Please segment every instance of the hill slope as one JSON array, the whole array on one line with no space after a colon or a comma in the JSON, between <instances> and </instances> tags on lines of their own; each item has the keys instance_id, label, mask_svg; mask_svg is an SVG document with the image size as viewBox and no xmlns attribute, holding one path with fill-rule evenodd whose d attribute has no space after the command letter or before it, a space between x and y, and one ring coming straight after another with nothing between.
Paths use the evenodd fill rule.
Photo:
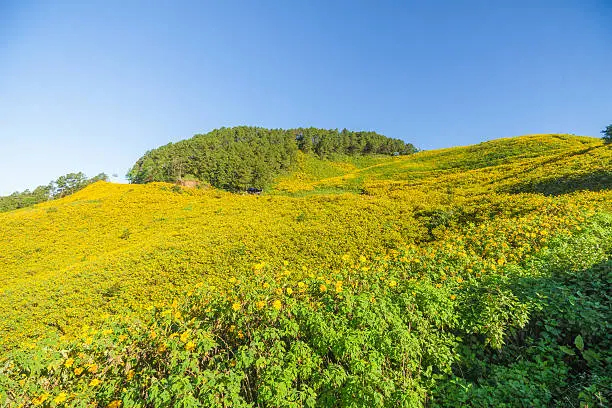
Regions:
<instances>
[{"instance_id":1,"label":"hill slope","mask_svg":"<svg viewBox=\"0 0 612 408\"><path fill-rule=\"evenodd\" d=\"M568 185L565 180L597 180L595 184L583 184L584 189L599 190L610 188L612 152L597 139L566 136L531 136L489 142L478 145L425 152L403 157L346 158L343 162L330 162L302 154L299 170L279 180L269 195L258 197L232 194L214 190L184 189L177 192L165 184L129 185L97 183L67 198L0 215L1 276L0 297L0 311L0 337L15 342L15 335L28 333L31 337L49 331L49 325L65 326L84 317L95 320L92 310L118 311L127 306L170 297L169 289L180 289L204 277L223 280L228 274L237 274L259 260L277 264L286 259L299 268L313 264L334 268L344 253L373 255L408 244L423 242L428 221L415 213L475 205L485 195L487 201L504 201L506 192L540 192L538 186L550 185L554 193ZM510 200L544 202L543 197L514 196ZM610 191L596 197L596 201L604 201ZM569 183L569 192L578 189ZM301 199L283 196L309 196Z\"/></svg>"},{"instance_id":2,"label":"hill slope","mask_svg":"<svg viewBox=\"0 0 612 408\"><path fill-rule=\"evenodd\" d=\"M562 135L537 135L486 142L479 145L423 152L408 156L337 156L335 162L299 153L295 172L277 178L267 194L257 196L234 194L212 189L182 189L169 184L123 185L98 182L67 198L0 215L0 345L6 352L55 333L73 337L84 323L97 325L110 315L121 316L131 311L142 317L151 305L161 305L205 285L197 295L212 302L219 296L220 314L214 320L225 329L238 326L235 311L248 306L248 327L258 327L256 301L279 310L289 306L292 295L286 289L312 288L313 317L320 306L322 292L375 294L383 301L390 290L400 296L389 304L420 293L419 314L433 320L422 321L422 338L433 339L445 332L474 341L481 351L483 342L498 347L529 318L522 312L534 301L513 276L535 279L551 273L547 266L562 265L570 272L605 264L612 248L609 232L612 203L611 177L612 151L597 139ZM427 380L415 365L415 384L393 385L419 402L434 395L434 379ZM434 342L448 361L428 360L438 375L448 375L456 355L451 337ZM245 301L241 296L253 296L248 281L263 270L270 279L264 300ZM82 398L108 403L115 390L111 384L102 398L83 390ZM180 312L196 320L203 318L195 301ZM32 374L32 390L45 389L47 383ZM393 398L383 390L370 391L394 407ZM330 325L343 321L342 308L333 310ZM489 306L478 304L488 298L477 291L498 294ZM448 301L465 297L465 310ZM245 288L233 290L236 280L245 280ZM237 390L236 399L253 398ZM273 399L262 405L284 405ZM473 308L467 299L474 290ZM363 347L375 347L379 343L366 342ZM489 316L484 311L491 307L495 312ZM350 301L334 297L330 302ZM377 283L394 278L382 287ZM0 380L0 401L4 384Z\"/></svg>"}]
</instances>

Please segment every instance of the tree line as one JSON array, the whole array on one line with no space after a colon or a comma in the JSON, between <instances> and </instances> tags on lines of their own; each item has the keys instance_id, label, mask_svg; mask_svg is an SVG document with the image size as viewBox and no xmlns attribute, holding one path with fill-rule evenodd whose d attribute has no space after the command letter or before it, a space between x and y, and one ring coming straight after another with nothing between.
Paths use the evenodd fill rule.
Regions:
<instances>
[{"instance_id":1,"label":"tree line","mask_svg":"<svg viewBox=\"0 0 612 408\"><path fill-rule=\"evenodd\" d=\"M50 200L63 197L72 194L97 181L108 181L108 177L105 173L101 173L94 177L89 178L82 172L70 173L59 177L48 184L39 186L32 190L27 189L21 192L15 192L7 196L0 196L0 212L4 212L27 207Z\"/></svg>"},{"instance_id":2,"label":"tree line","mask_svg":"<svg viewBox=\"0 0 612 408\"><path fill-rule=\"evenodd\" d=\"M206 182L215 187L231 191L244 191L250 188L263 189L270 185L275 177L292 166L296 159L298 150L316 155L323 159L339 155L360 155L371 154L402 155L414 153L417 149L413 145L398 139L392 139L373 132L362 132L330 130L313 128L300 128L288 130L241 126L237 127L216 129L206 134L198 134L191 138L175 143L171 143L148 152L137 161L125 177L132 183L144 183L156 181L173 182L190 179Z\"/></svg>"}]
</instances>

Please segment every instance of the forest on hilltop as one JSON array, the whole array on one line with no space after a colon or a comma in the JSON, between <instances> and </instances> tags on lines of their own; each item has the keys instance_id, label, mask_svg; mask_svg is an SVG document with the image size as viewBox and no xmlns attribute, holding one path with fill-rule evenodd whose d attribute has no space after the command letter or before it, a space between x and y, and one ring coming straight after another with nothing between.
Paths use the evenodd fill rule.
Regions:
<instances>
[{"instance_id":1,"label":"forest on hilltop","mask_svg":"<svg viewBox=\"0 0 612 408\"><path fill-rule=\"evenodd\" d=\"M130 182L139 184L156 181L173 182L185 179L198 180L228 191L243 191L249 188L263 189L269 187L277 176L288 170L295 163L298 150L308 154L313 154L321 158L331 158L335 155L402 155L414 153L416 149L413 145L398 139L389 138L374 132L362 132L330 130L312 128L300 128L288 130L241 126L237 127L216 129L206 134L199 134L189 139L171 143L148 152L136 162L127 175Z\"/></svg>"},{"instance_id":2,"label":"forest on hilltop","mask_svg":"<svg viewBox=\"0 0 612 408\"><path fill-rule=\"evenodd\" d=\"M10 211L17 209L29 207L49 200L61 198L74 193L98 181L108 181L108 177L105 173L101 173L93 177L89 178L81 171L76 173L71 173L61 176L45 185L39 186L32 190L28 189L5 196L0 196L0 212Z\"/></svg>"}]
</instances>

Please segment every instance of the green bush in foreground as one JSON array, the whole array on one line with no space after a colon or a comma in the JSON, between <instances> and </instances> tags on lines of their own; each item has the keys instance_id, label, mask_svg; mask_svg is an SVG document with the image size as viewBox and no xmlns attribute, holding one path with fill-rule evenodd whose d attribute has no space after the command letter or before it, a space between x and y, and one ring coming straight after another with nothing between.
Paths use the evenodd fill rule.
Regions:
<instances>
[{"instance_id":1,"label":"green bush in foreground","mask_svg":"<svg viewBox=\"0 0 612 408\"><path fill-rule=\"evenodd\" d=\"M230 289L199 285L180 302L154 307L146 320L109 318L103 328L85 328L80 339L51 340L29 351L18 351L0 364L0 402L13 406L107 406L111 407L282 406L406 407L433 406L606 406L612 376L610 372L610 276L612 272L612 216L597 216L579 233L550 241L548 248L519 264L509 265L477 278L465 271L464 264L449 257L432 261L437 268L453 273L454 278L441 283L424 272L424 266L402 260L408 252L394 259L348 263L342 272L311 274L301 280L284 269L271 274L263 264L255 265L253 276L240 280L232 279Z\"/></svg>"}]
</instances>

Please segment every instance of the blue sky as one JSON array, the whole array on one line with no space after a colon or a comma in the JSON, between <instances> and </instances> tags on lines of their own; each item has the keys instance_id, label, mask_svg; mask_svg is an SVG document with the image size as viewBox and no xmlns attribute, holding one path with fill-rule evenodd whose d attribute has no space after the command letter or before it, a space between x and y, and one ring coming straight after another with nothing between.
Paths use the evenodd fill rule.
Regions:
<instances>
[{"instance_id":1,"label":"blue sky","mask_svg":"<svg viewBox=\"0 0 612 408\"><path fill-rule=\"evenodd\" d=\"M540 1L536 0L326 1L58 1L0 0L0 195L37 186L72 171L82 171L91 176L101 172L123 176L136 159L149 149L223 126L250 125L278 128L305 126L375 131L410 142L424 149L470 144L495 138L532 133L560 132L596 136L612 119L612 0Z\"/></svg>"}]
</instances>

